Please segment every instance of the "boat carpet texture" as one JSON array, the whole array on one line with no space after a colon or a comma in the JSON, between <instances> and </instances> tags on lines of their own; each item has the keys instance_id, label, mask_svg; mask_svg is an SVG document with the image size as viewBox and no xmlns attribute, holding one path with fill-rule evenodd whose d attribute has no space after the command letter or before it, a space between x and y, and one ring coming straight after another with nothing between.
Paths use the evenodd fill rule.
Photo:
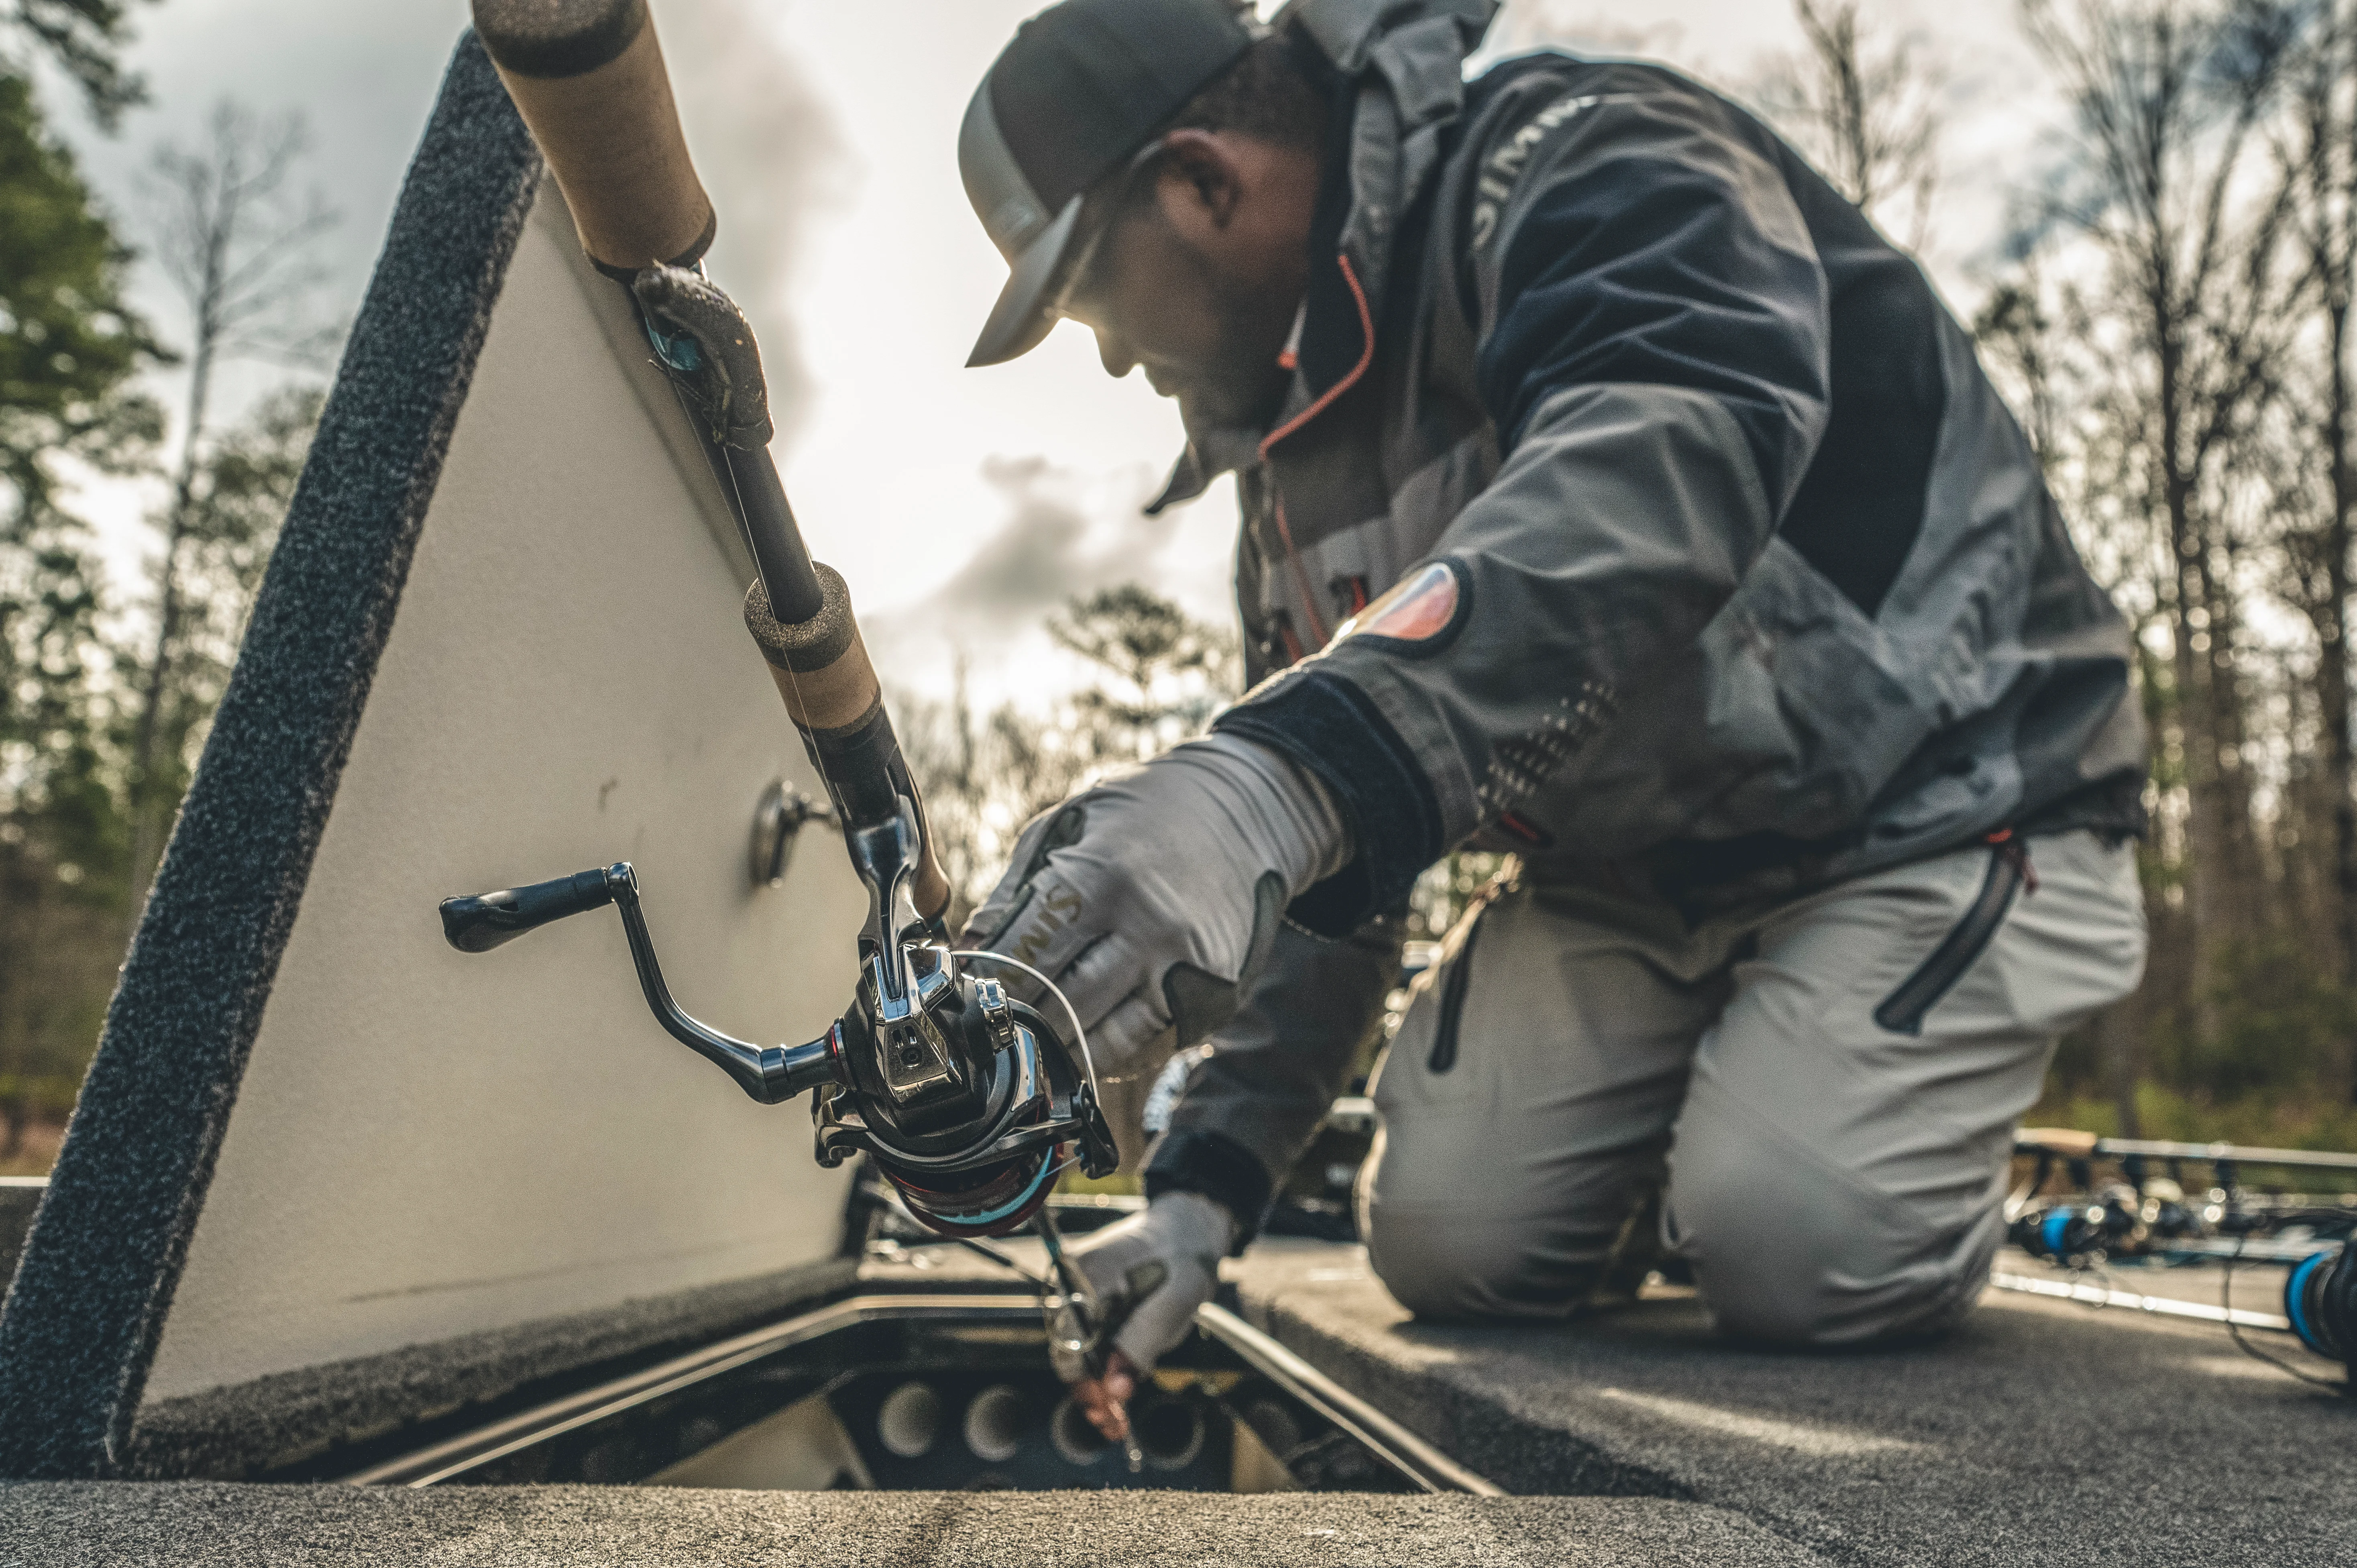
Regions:
<instances>
[{"instance_id":1,"label":"boat carpet texture","mask_svg":"<svg viewBox=\"0 0 2357 1568\"><path fill-rule=\"evenodd\" d=\"M1149 1491L1028 1493L801 1493L580 1487L393 1488L188 1483L47 1483L0 1484L0 1565L9 1568L173 1568L236 1563L241 1568L574 1568L598 1563L658 1568L871 1568L882 1564L966 1568L1807 1568L1822 1560L1720 1509L1658 1499L1441 1498L1294 1494L1240 1496Z\"/></svg>"},{"instance_id":2,"label":"boat carpet texture","mask_svg":"<svg viewBox=\"0 0 2357 1568\"><path fill-rule=\"evenodd\" d=\"M1717 1337L1691 1293L1665 1294L1580 1323L1514 1327L1417 1324L1381 1289L1359 1248L1265 1240L1232 1268L1243 1314L1325 1372L1510 1492L1674 1496L1727 1509L1834 1563L1862 1564L2136 1564L2147 1568L2263 1562L2277 1567L2357 1563L2357 1402L2340 1391L2341 1368L2303 1355L2286 1334L2248 1336L2329 1387L2307 1384L2240 1351L2222 1326L1993 1291L1953 1335L1933 1343L1840 1355L1747 1347ZM2236 1305L2272 1312L2281 1270L2250 1269Z\"/></svg>"}]
</instances>

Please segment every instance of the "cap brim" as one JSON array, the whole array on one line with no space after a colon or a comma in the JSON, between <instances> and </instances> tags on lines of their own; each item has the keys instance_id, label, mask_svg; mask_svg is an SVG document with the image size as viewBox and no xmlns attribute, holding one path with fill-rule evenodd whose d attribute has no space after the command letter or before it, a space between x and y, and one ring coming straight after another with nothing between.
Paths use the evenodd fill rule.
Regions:
<instances>
[{"instance_id":1,"label":"cap brim","mask_svg":"<svg viewBox=\"0 0 2357 1568\"><path fill-rule=\"evenodd\" d=\"M1025 354L1045 338L1056 322L1044 307L1044 298L1072 241L1084 198L1075 194L1039 237L1015 258L1009 278L967 360L967 369L1001 364Z\"/></svg>"}]
</instances>

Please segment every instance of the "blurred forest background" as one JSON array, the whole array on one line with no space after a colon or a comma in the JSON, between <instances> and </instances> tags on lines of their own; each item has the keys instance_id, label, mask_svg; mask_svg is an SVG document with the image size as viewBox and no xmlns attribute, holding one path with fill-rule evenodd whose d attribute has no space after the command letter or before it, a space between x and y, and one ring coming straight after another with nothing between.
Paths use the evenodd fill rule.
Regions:
<instances>
[{"instance_id":1,"label":"blurred forest background","mask_svg":"<svg viewBox=\"0 0 2357 1568\"><path fill-rule=\"evenodd\" d=\"M2018 90L2060 109L2068 137L2020 173L1999 231L1965 238L1981 264L1971 326L2037 447L2083 550L2138 628L2138 693L2158 740L2152 833L2142 858L2154 955L2144 990L2062 1048L2040 1117L2110 1132L2357 1148L2357 755L2349 668L2357 499L2351 310L2357 282L2357 0L2022 0L2014 17L2045 70ZM69 113L125 135L145 91L120 65L132 0L0 0L0 1172L47 1168L301 467L338 337L313 250L337 216L307 190L304 127L222 103L198 145L156 147L136 203L102 204L56 129ZM1147 584L1074 598L1050 628L1091 678L1050 702L977 711L958 688L897 698L952 875L969 898L985 890L1021 822L1081 783L1203 728L1241 677L1233 629L1197 623ZM1792 50L1732 83L1897 239L1917 243L1955 219L1943 209L1944 61L1852 0L1796 0ZM147 480L152 545L142 582L109 581L77 499L96 479ZM1496 867L1468 855L1428 873L1415 901L1424 934L1437 934ZM169 279L188 327L167 338L126 303L134 267ZM231 362L273 366L277 389L219 418L216 377Z\"/></svg>"}]
</instances>

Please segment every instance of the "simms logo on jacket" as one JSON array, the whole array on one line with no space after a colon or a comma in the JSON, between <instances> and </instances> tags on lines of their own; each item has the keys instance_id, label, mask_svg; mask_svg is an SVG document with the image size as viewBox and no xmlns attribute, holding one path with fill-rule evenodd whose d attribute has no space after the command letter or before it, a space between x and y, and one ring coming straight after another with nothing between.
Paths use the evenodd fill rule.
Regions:
<instances>
[{"instance_id":1,"label":"simms logo on jacket","mask_svg":"<svg viewBox=\"0 0 2357 1568\"><path fill-rule=\"evenodd\" d=\"M1471 241L1474 250L1485 248L1492 238L1503 206L1534 150L1546 136L1577 113L1604 100L1598 95L1576 93L1555 101L1503 142L1485 162L1477 188L1477 199L1471 220Z\"/></svg>"}]
</instances>

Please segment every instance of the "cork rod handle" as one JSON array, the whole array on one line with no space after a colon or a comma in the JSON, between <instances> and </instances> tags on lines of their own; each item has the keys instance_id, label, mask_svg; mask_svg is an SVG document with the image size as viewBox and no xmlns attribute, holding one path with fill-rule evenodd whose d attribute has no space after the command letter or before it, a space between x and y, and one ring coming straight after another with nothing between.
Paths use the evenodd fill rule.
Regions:
<instances>
[{"instance_id":1,"label":"cork rod handle","mask_svg":"<svg viewBox=\"0 0 2357 1568\"><path fill-rule=\"evenodd\" d=\"M757 580L748 590L745 606L746 625L770 668L771 676L846 825L886 822L898 815L901 797L917 805L922 853L909 895L919 914L931 918L945 914L952 892L934 852L931 832L884 704L882 691L853 615L846 587L839 574L821 563L813 566L823 599L819 613L799 623L781 623L771 615L764 585Z\"/></svg>"},{"instance_id":2,"label":"cork rod handle","mask_svg":"<svg viewBox=\"0 0 2357 1568\"><path fill-rule=\"evenodd\" d=\"M717 225L714 208L690 160L657 37L644 0L471 0L475 27L557 180L589 258L608 273L625 274L658 262L689 265L709 247Z\"/></svg>"}]
</instances>

